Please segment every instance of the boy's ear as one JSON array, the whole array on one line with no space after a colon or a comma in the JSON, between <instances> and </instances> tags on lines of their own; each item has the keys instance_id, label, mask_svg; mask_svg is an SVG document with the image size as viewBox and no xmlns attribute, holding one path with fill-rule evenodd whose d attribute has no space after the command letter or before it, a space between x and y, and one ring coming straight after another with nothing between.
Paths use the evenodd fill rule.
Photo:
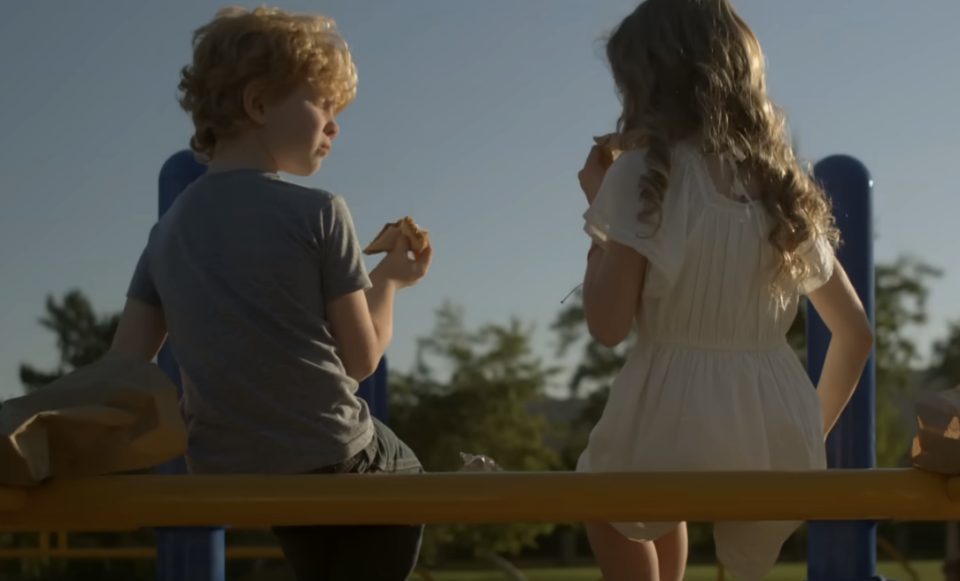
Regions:
<instances>
[{"instance_id":1,"label":"boy's ear","mask_svg":"<svg viewBox=\"0 0 960 581\"><path fill-rule=\"evenodd\" d=\"M244 110L248 118L256 124L261 125L266 124L266 83L261 80L256 80L248 83L245 87L242 95Z\"/></svg>"}]
</instances>

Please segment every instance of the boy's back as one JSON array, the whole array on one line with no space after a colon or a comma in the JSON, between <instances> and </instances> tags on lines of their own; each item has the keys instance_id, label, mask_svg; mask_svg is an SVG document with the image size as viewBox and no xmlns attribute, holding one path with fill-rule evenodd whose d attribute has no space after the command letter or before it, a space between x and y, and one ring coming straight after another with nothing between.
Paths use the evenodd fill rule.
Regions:
<instances>
[{"instance_id":1,"label":"boy's back","mask_svg":"<svg viewBox=\"0 0 960 581\"><path fill-rule=\"evenodd\" d=\"M187 189L151 233L148 247L133 277L129 296L157 306L162 303L173 348L183 374L185 416L190 430L188 465L193 473L285 473L304 472L344 461L369 444L373 430L366 404L355 396L358 382L348 377L337 354L324 303L370 286L348 209L341 197L282 181L277 175L253 170L239 170L205 175Z\"/></svg>"},{"instance_id":2,"label":"boy's back","mask_svg":"<svg viewBox=\"0 0 960 581\"><path fill-rule=\"evenodd\" d=\"M186 190L153 231L133 277L109 356L152 361L169 335L183 375L185 418L190 430L187 464L194 473L419 473L423 469L415 454L355 396L358 381L374 373L392 339L394 303L397 291L416 285L426 274L433 258L432 244L412 250L407 236L401 236L368 277L348 209L339 196L283 182L277 175L312 176L328 157L340 128L335 119L356 95L357 73L347 45L331 18L262 7L250 11L230 6L193 34L193 61L181 70L179 102L195 126L189 145L209 171ZM298 580L370 579L404 581L414 572L423 525L301 526L274 528L284 553Z\"/></svg>"}]
</instances>

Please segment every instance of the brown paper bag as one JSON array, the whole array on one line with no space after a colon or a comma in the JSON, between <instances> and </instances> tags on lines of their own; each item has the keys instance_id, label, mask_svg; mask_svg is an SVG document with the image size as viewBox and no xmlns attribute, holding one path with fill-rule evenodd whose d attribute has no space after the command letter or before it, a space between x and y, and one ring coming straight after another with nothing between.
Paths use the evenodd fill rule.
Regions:
<instances>
[{"instance_id":1,"label":"brown paper bag","mask_svg":"<svg viewBox=\"0 0 960 581\"><path fill-rule=\"evenodd\" d=\"M155 364L132 360L108 359L82 368L28 395L5 401L0 409L0 485L33 486L50 477L86 476L151 468L181 455L187 450L187 431L179 410L177 388Z\"/></svg>"},{"instance_id":2,"label":"brown paper bag","mask_svg":"<svg viewBox=\"0 0 960 581\"><path fill-rule=\"evenodd\" d=\"M919 431L913 441L911 453L912 464L917 468L935 473L954 475L960 474L960 386L954 389L939 391L924 397L915 404L915 409Z\"/></svg>"}]
</instances>

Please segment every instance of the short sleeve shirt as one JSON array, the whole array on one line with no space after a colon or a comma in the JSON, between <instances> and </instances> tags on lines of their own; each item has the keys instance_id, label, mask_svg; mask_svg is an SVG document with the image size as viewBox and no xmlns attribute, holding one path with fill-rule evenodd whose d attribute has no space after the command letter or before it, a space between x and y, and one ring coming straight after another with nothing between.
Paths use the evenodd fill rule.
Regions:
<instances>
[{"instance_id":1,"label":"short sleeve shirt","mask_svg":"<svg viewBox=\"0 0 960 581\"><path fill-rule=\"evenodd\" d=\"M188 466L193 473L300 473L338 463L361 451L371 440L373 432L368 406L355 395L358 383L346 375L326 313L332 300L370 287L351 215L343 198L324 191L293 184L275 174L244 170L205 175L189 186L151 232L129 288L128 296L163 309L172 349L180 368L183 382L183 408L189 431Z\"/></svg>"}]
</instances>

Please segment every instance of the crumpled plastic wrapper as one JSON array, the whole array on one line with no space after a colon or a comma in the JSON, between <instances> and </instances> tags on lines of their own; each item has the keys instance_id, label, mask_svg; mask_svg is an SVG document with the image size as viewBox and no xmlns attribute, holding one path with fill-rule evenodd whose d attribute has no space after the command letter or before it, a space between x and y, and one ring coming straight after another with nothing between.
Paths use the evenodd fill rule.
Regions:
<instances>
[{"instance_id":1,"label":"crumpled plastic wrapper","mask_svg":"<svg viewBox=\"0 0 960 581\"><path fill-rule=\"evenodd\" d=\"M911 459L912 465L916 468L935 473L951 475L960 475L960 386L949 390L938 391L922 398L914 405L918 426L918 433L912 442Z\"/></svg>"},{"instance_id":2,"label":"crumpled plastic wrapper","mask_svg":"<svg viewBox=\"0 0 960 581\"><path fill-rule=\"evenodd\" d=\"M458 472L498 472L504 470L492 459L483 455L475 455L461 452L461 458L464 464Z\"/></svg>"}]
</instances>

